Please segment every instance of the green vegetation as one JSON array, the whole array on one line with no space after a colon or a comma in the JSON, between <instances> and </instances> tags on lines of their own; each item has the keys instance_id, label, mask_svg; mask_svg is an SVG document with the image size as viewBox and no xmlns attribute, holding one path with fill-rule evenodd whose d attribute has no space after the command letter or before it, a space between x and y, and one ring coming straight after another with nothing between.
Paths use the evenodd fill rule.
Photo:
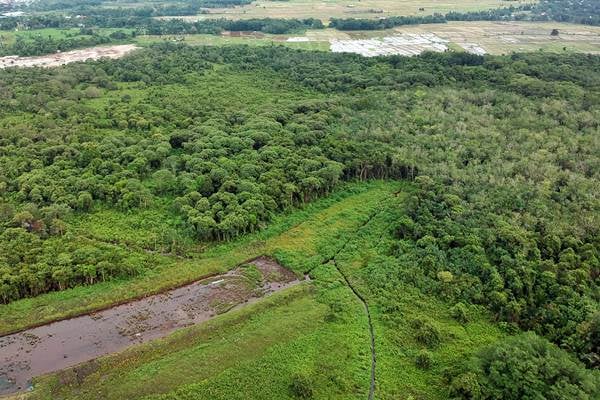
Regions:
<instances>
[{"instance_id":1,"label":"green vegetation","mask_svg":"<svg viewBox=\"0 0 600 400\"><path fill-rule=\"evenodd\" d=\"M312 282L275 295L258 304L219 317L205 324L183 330L168 338L37 380L31 399L73 399L80 398L99 399L142 398L146 399L251 398L361 398L367 397L370 367L369 334L364 309L333 264L327 261L333 258L358 289L366 291L368 259L386 258L385 249L393 240L387 217L404 204L406 196L395 197L399 185L389 182L376 185L353 185L353 191L360 189L358 193L322 209L279 237L267 239L267 246L297 270L311 271ZM443 371L503 336L482 310L472 311L472 322L462 325L453 320L448 305L406 286L407 295L400 299L395 310L379 305L375 296L368 296L375 317L378 363L376 397L386 398L408 393L431 398L445 398ZM428 352L431 365L425 370L414 365L420 353L413 322L425 314L428 318L426 324L442 331L441 341ZM306 241L293 239L315 238L314 254ZM378 246L376 240L384 234L383 246ZM340 223L346 226L342 234ZM181 370L191 371L182 376Z\"/></svg>"},{"instance_id":2,"label":"green vegetation","mask_svg":"<svg viewBox=\"0 0 600 400\"><path fill-rule=\"evenodd\" d=\"M361 226L381 200L399 188L398 183L366 182L359 184L352 184L328 197L314 202L289 214L276 217L267 228L257 233L245 236L229 243L216 244L204 249L190 248L188 257L182 258L152 253L146 265L153 267L143 269L135 278L110 280L89 286L79 286L72 289L41 295L0 306L0 334L21 330L27 327L100 309L152 293L156 293L194 281L213 273L223 272L259 255L269 254L283 260L298 273L304 273L335 254L337 242ZM105 226L96 226L97 232L89 239L78 235L78 240L99 244L106 242L121 242L121 233L112 229L110 219ZM125 248L131 253L144 255L146 251L131 251L144 243L128 243ZM130 231L133 237L143 238L144 229ZM78 228L86 232L87 223ZM199 255L194 253L203 250Z\"/></svg>"},{"instance_id":3,"label":"green vegetation","mask_svg":"<svg viewBox=\"0 0 600 400\"><path fill-rule=\"evenodd\" d=\"M450 393L463 398L480 399L502 399L545 398L549 397L557 399L593 399L599 392L598 375L582 369L567 353L553 346L547 341L529 333L507 339L481 351L474 359L471 371L464 372L452 378Z\"/></svg>"},{"instance_id":4,"label":"green vegetation","mask_svg":"<svg viewBox=\"0 0 600 400\"><path fill-rule=\"evenodd\" d=\"M0 298L0 331L6 332L100 308L220 272L265 253L299 274L309 273L313 281L206 324L74 370L42 378L32 398L133 398L162 399L228 398L365 398L370 394L371 340L376 354L375 396L381 398L500 398L541 397L597 399L598 324L600 260L600 145L600 57L520 53L507 57L483 57L462 53L367 59L352 55L300 51L277 46L190 47L163 43L114 62L106 60L48 70L7 70L0 72Z\"/></svg>"},{"instance_id":5,"label":"green vegetation","mask_svg":"<svg viewBox=\"0 0 600 400\"><path fill-rule=\"evenodd\" d=\"M99 29L81 28L66 28L62 29L48 28L21 32L0 31L0 56L11 55L32 56L59 52L78 48L89 47L106 44L115 44L129 42L135 38L136 32L130 29L121 29L103 28Z\"/></svg>"},{"instance_id":6,"label":"green vegetation","mask_svg":"<svg viewBox=\"0 0 600 400\"><path fill-rule=\"evenodd\" d=\"M14 44L6 46L0 36L0 55L39 55L100 44L129 41L138 35L191 35L202 34L219 35L226 31L244 31L277 34L299 33L311 29L322 29L326 27L320 16L278 15L274 17L269 14L235 19L219 18L186 19L182 17L206 13L209 8L249 5L250 0L229 0L161 1L148 5L138 2L125 3L98 1L62 1L34 2L28 7L23 5L26 15L0 18L0 30L9 32L17 30L40 32L44 29L80 29L81 33L58 39L42 35L18 35ZM400 26L423 24L438 24L453 21L545 21L568 22L598 26L600 22L597 1L589 0L574 2L563 0L545 0L540 2L485 9L475 6L475 11L469 7L463 12L460 7L443 13L421 14L425 9L419 5L419 12L409 15L381 15L384 11L377 7L367 9L368 18L348 18L342 11L342 17L336 15L329 18L328 27L346 31L384 30ZM108 35L103 35L97 32L107 29L120 29ZM268 7L251 4L253 10ZM160 19L167 16L183 18ZM355 5L344 5L351 8ZM26 36L33 40L25 40Z\"/></svg>"}]
</instances>

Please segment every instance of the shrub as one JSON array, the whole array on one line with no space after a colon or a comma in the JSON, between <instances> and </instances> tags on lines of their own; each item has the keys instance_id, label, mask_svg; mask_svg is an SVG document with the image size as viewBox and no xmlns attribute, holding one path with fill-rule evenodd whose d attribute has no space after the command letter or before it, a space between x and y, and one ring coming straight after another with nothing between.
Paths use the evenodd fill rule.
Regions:
<instances>
[{"instance_id":1,"label":"shrub","mask_svg":"<svg viewBox=\"0 0 600 400\"><path fill-rule=\"evenodd\" d=\"M464 399L501 399L505 400L530 399L547 399L564 400L571 399L590 400L600 398L600 380L597 371L589 371L565 351L534 333L530 332L505 339L485 349L472 361L468 371L459 374L451 380L450 389L452 396Z\"/></svg>"},{"instance_id":2,"label":"shrub","mask_svg":"<svg viewBox=\"0 0 600 400\"><path fill-rule=\"evenodd\" d=\"M438 328L430 323L426 321L420 320L415 320L413 325L416 329L415 337L418 342L429 347L434 347L438 345L441 341L441 334Z\"/></svg>"},{"instance_id":3,"label":"shrub","mask_svg":"<svg viewBox=\"0 0 600 400\"><path fill-rule=\"evenodd\" d=\"M291 393L297 398L304 399L313 399L313 394L312 383L310 379L305 375L301 374L297 374L292 378L292 382L290 386Z\"/></svg>"},{"instance_id":4,"label":"shrub","mask_svg":"<svg viewBox=\"0 0 600 400\"><path fill-rule=\"evenodd\" d=\"M450 312L453 318L459 322L463 324L468 322L469 318L468 317L468 311L467 306L463 303L462 302L455 304L450 310Z\"/></svg>"},{"instance_id":5,"label":"shrub","mask_svg":"<svg viewBox=\"0 0 600 400\"><path fill-rule=\"evenodd\" d=\"M417 355L415 361L416 366L421 369L430 369L433 364L433 359L432 355L429 351L425 350L421 350Z\"/></svg>"}]
</instances>

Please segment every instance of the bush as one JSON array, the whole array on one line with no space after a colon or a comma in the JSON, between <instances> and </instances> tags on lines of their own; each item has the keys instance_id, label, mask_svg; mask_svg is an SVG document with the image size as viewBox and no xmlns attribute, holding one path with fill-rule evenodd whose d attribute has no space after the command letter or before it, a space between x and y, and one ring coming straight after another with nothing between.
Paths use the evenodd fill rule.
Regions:
<instances>
[{"instance_id":1,"label":"bush","mask_svg":"<svg viewBox=\"0 0 600 400\"><path fill-rule=\"evenodd\" d=\"M429 351L425 350L421 350L417 355L415 361L416 366L421 369L430 369L433 364L433 359L432 355Z\"/></svg>"},{"instance_id":2,"label":"bush","mask_svg":"<svg viewBox=\"0 0 600 400\"><path fill-rule=\"evenodd\" d=\"M456 303L450 310L450 312L453 318L462 324L467 323L469 320L468 315L468 311L467 306L463 303Z\"/></svg>"},{"instance_id":3,"label":"bush","mask_svg":"<svg viewBox=\"0 0 600 400\"><path fill-rule=\"evenodd\" d=\"M417 333L416 331L415 337L418 342L429 347L433 347L438 346L441 341L441 334L438 328L428 322L418 320L416 323Z\"/></svg>"},{"instance_id":4,"label":"bush","mask_svg":"<svg viewBox=\"0 0 600 400\"><path fill-rule=\"evenodd\" d=\"M304 399L313 399L313 394L312 383L310 379L305 375L301 374L297 374L292 378L292 382L290 386L291 393L297 398Z\"/></svg>"}]
</instances>

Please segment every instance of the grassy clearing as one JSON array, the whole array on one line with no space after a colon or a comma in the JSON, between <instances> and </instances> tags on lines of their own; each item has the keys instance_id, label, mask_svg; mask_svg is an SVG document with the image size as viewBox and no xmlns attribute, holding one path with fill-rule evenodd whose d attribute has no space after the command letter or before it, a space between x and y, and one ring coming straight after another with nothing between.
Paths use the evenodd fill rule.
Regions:
<instances>
[{"instance_id":1,"label":"grassy clearing","mask_svg":"<svg viewBox=\"0 0 600 400\"><path fill-rule=\"evenodd\" d=\"M31 394L30 399L174 399L197 399L294 398L290 386L298 376L306 378L315 398L363 398L368 376L368 356L361 346L367 338L360 311L352 296L330 269L324 267L315 272L319 280L316 286L305 284L274 295L258 303L219 317L207 323L182 330L169 337L53 375L36 380L36 390ZM329 299L335 299L337 306L334 316L328 303Z\"/></svg>"},{"instance_id":2,"label":"grassy clearing","mask_svg":"<svg viewBox=\"0 0 600 400\"><path fill-rule=\"evenodd\" d=\"M400 184L395 182L369 182L348 184L330 197L318 200L302 209L276 218L267 229L231 242L213 246L195 257L184 259L155 255L156 266L131 279L112 281L50 293L0 306L0 335L54 320L74 316L182 285L208 275L226 271L247 260L263 254L274 255L283 259L298 272L304 272L322 258L321 251L328 248L331 253L337 241L354 230L368 218L371 208L376 207L380 200L398 188Z\"/></svg>"},{"instance_id":3,"label":"grassy clearing","mask_svg":"<svg viewBox=\"0 0 600 400\"><path fill-rule=\"evenodd\" d=\"M274 1L266 0L259 0L248 5L239 7L210 9L208 14L204 14L192 17L182 17L189 20L216 18L244 19L251 18L307 18L312 17L327 20L331 17L346 18L376 18L399 15L429 15L435 13L446 13L450 11L473 11L507 6L506 2L501 0L468 0L441 2L434 0L363 0L356 2L345 0L327 0L323 1L307 0ZM526 2L516 1L510 5L518 5Z\"/></svg>"},{"instance_id":4,"label":"grassy clearing","mask_svg":"<svg viewBox=\"0 0 600 400\"><path fill-rule=\"evenodd\" d=\"M280 45L296 49L322 51L329 51L329 45L327 41L293 42L287 42L287 36L282 36L266 35L260 38L252 37L238 37L220 36L204 34L194 34L190 35L170 36L169 35L161 36L146 35L137 37L136 43L143 46L163 42L179 42L191 45L214 46L223 46L244 44L252 46L267 46Z\"/></svg>"},{"instance_id":5,"label":"grassy clearing","mask_svg":"<svg viewBox=\"0 0 600 400\"><path fill-rule=\"evenodd\" d=\"M38 380L31 399L68 399L72 398L101 399L143 398L150 399L211 398L293 398L290 387L296 379L306 379L315 398L364 398L368 390L370 359L367 323L362 307L331 264L323 264L375 213L381 202L404 185L394 182L372 182L350 185L343 191L317 202L307 209L283 218L258 236L267 239L258 245L255 238L244 243L227 244L207 250L208 254L236 257L262 252L276 255L297 271L312 270L313 281L274 295L254 305L217 318L207 323L180 331L165 339L144 345Z\"/></svg>"},{"instance_id":6,"label":"grassy clearing","mask_svg":"<svg viewBox=\"0 0 600 400\"><path fill-rule=\"evenodd\" d=\"M33 399L57 398L116 399L133 399L152 394L169 392L179 386L205 380L262 355L269 347L293 340L303 333L315 331L322 322L325 311L324 307L317 304L308 286L302 286L276 295L259 304L217 318L205 324L182 330L167 338L136 347L115 356L100 359L93 373L77 382L77 368L39 380L39 389L34 392ZM153 384L148 384L150 375Z\"/></svg>"}]
</instances>

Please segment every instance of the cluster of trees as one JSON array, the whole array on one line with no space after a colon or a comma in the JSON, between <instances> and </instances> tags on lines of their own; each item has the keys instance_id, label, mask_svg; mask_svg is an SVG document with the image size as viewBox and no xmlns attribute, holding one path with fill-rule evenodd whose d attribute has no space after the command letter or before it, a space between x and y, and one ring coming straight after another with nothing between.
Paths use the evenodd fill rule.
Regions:
<instances>
[{"instance_id":1,"label":"cluster of trees","mask_svg":"<svg viewBox=\"0 0 600 400\"><path fill-rule=\"evenodd\" d=\"M101 35L90 29L82 29L79 35L68 35L65 37L56 38L51 36L46 37L41 35L31 36L26 36L18 35L14 43L7 45L0 42L0 55L34 56L54 53L79 48L90 47L102 44L113 43L123 41L135 36L135 32L129 33L122 31L116 31L108 35Z\"/></svg>"},{"instance_id":2,"label":"cluster of trees","mask_svg":"<svg viewBox=\"0 0 600 400\"><path fill-rule=\"evenodd\" d=\"M397 26L423 24L445 23L449 21L470 21L487 20L491 21L521 19L525 18L524 11L532 10L530 5L524 5L526 6L516 7L501 8L475 12L468 12L464 13L458 12L450 12L444 15L438 13L431 15L421 16L417 15L413 16L396 16L378 19L344 18L340 19L336 18L331 18L329 26L339 30L379 30L390 29Z\"/></svg>"},{"instance_id":3,"label":"cluster of trees","mask_svg":"<svg viewBox=\"0 0 600 400\"><path fill-rule=\"evenodd\" d=\"M544 20L562 22L567 22L599 26L600 24L600 4L594 0L581 0L577 1L563 0L543 0L535 4L532 10L535 20Z\"/></svg>"},{"instance_id":4,"label":"cluster of trees","mask_svg":"<svg viewBox=\"0 0 600 400\"><path fill-rule=\"evenodd\" d=\"M320 19L309 18L305 19L288 19L264 18L237 20L219 19L210 19L192 22L176 19L162 20L150 17L130 16L124 16L120 13L110 13L106 12L101 15L92 14L81 17L67 19L60 15L53 14L39 15L24 17L13 17L0 19L0 30L13 30L17 29L30 30L49 28L78 28L82 26L89 28L111 28L134 29L139 34L161 35L166 34L219 34L224 31L254 31L277 34L300 32L309 29L323 29L324 25Z\"/></svg>"},{"instance_id":5,"label":"cluster of trees","mask_svg":"<svg viewBox=\"0 0 600 400\"><path fill-rule=\"evenodd\" d=\"M143 17L160 16L174 16L195 15L201 12L203 8L208 8L231 7L250 4L252 0L203 0L167 1L152 6L148 6L142 1L131 1L127 3L131 6L126 8L120 7L114 7L114 2L108 2L104 0L50 0L52 1L36 2L24 5L24 9L28 12L43 12L45 13L54 11L67 12L74 14L86 15L90 13L112 15L119 13L124 16L139 16Z\"/></svg>"},{"instance_id":6,"label":"cluster of trees","mask_svg":"<svg viewBox=\"0 0 600 400\"><path fill-rule=\"evenodd\" d=\"M600 25L600 5L597 1L591 0L572 1L568 0L544 0L537 3L515 7L513 6L487 10L468 12L450 12L446 14L438 14L422 16L398 16L376 19L364 19L348 18L342 19L332 18L330 22L331 27L341 30L382 30L404 25L443 23L451 21L500 21L507 20L516 21L520 20L570 22L591 25Z\"/></svg>"},{"instance_id":7,"label":"cluster of trees","mask_svg":"<svg viewBox=\"0 0 600 400\"><path fill-rule=\"evenodd\" d=\"M75 244L76 239L67 234L59 240L48 239L47 234L61 235L67 229L62 220L54 218L45 225L48 211L40 209L41 216L31 214L26 211L17 212L0 235L0 302L5 303L25 297L35 296L49 291L60 290L83 284L88 285L104 281L111 278L132 276L140 272L140 267L146 260L138 255L134 255L122 248L108 245L97 245Z\"/></svg>"},{"instance_id":8,"label":"cluster of trees","mask_svg":"<svg viewBox=\"0 0 600 400\"><path fill-rule=\"evenodd\" d=\"M263 56L248 48L218 49L165 45L116 61L105 61L50 70L29 70L15 69L2 71L0 142L1 195L11 212L0 222L5 229L20 229L43 240L59 240L69 231L64 217L50 218L38 213L21 214L26 210L59 207L68 215L86 213L99 203L124 211L152 207L158 198L168 200L181 218L179 229L197 240L226 240L261 227L274 213L327 194L343 179L356 178L360 179L414 176L417 172L384 141L365 137L334 139L332 128L340 111L334 103L309 96L307 101L284 102L250 114L238 109L248 100L231 101L232 92L238 83L232 76L223 87L202 79L216 63L229 65L242 73ZM304 55L275 48L270 55L272 63L297 63ZM7 286L19 286L4 301L38 293L22 289L18 280L6 277ZM245 86L238 91L246 96L277 98L278 92L257 93ZM134 99L126 90L120 95L119 85L135 85L144 95ZM7 265L17 277L21 274L23 260L8 260ZM98 107L89 106L90 101L104 95L113 99ZM88 282L73 273L68 285ZM24 116L16 126L10 121L15 113ZM292 86L283 92L295 97L298 89ZM60 287L50 283L43 290L53 290ZM104 272L103 278L120 271ZM12 243L12 235L3 238Z\"/></svg>"},{"instance_id":9,"label":"cluster of trees","mask_svg":"<svg viewBox=\"0 0 600 400\"><path fill-rule=\"evenodd\" d=\"M485 349L472 360L454 371L447 371L451 398L478 400L496 399L513 400L542 398L563 399L594 399L600 396L600 376L597 371L592 372L584 368L567 353L533 333L525 333L499 342Z\"/></svg>"}]
</instances>

